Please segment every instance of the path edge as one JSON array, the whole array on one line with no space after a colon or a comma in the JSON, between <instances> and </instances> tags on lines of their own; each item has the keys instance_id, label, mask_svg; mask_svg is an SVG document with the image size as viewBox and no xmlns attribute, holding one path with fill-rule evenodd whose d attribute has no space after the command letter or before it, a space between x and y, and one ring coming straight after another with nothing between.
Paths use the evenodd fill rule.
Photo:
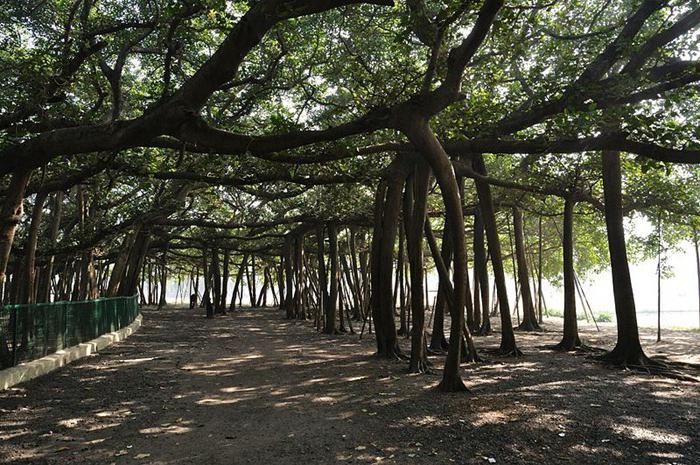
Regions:
<instances>
[{"instance_id":1,"label":"path edge","mask_svg":"<svg viewBox=\"0 0 700 465\"><path fill-rule=\"evenodd\" d=\"M1 391L51 372L74 361L97 352L113 344L124 340L134 333L141 327L143 318L140 313L132 323L116 331L104 334L90 341L67 348L41 358L9 368L0 371L0 391Z\"/></svg>"}]
</instances>

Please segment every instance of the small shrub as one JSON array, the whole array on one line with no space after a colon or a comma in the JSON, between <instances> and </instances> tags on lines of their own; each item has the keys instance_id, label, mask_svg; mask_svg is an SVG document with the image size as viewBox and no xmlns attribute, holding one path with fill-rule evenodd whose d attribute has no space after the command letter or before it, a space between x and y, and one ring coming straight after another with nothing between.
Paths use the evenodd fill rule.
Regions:
<instances>
[{"instance_id":1,"label":"small shrub","mask_svg":"<svg viewBox=\"0 0 700 465\"><path fill-rule=\"evenodd\" d=\"M597 321L599 322L603 322L607 323L608 322L612 322L612 316L610 312L600 312L597 316Z\"/></svg>"}]
</instances>

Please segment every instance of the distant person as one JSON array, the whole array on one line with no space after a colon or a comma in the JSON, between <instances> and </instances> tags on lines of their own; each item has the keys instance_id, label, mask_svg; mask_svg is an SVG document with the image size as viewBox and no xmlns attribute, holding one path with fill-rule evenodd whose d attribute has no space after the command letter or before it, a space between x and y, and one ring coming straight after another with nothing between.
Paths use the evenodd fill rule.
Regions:
<instances>
[{"instance_id":1,"label":"distant person","mask_svg":"<svg viewBox=\"0 0 700 465\"><path fill-rule=\"evenodd\" d=\"M196 305L197 301L197 295L196 293L190 295L190 309L194 309Z\"/></svg>"}]
</instances>

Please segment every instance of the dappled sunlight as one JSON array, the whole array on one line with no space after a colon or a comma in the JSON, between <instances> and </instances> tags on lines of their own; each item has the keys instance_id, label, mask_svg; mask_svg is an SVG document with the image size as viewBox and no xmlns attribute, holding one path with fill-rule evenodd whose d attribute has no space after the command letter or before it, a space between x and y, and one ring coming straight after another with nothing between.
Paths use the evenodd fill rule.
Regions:
<instances>
[{"instance_id":1,"label":"dappled sunlight","mask_svg":"<svg viewBox=\"0 0 700 465\"><path fill-rule=\"evenodd\" d=\"M649 441L661 444L667 444L680 445L689 443L691 438L685 435L670 432L666 430L640 425L638 419L632 418L623 418L627 424L621 425L613 425L612 428L617 434L626 435L631 438L640 441Z\"/></svg>"},{"instance_id":2,"label":"dappled sunlight","mask_svg":"<svg viewBox=\"0 0 700 465\"><path fill-rule=\"evenodd\" d=\"M337 460L365 463L451 463L461 457L483 464L483 457L496 457L499 463L508 463L505 457L537 458L543 452L565 448L584 462L592 456L618 462L627 455L621 445L632 440L643 457L684 463L698 416L699 393L682 384L611 371L575 356L528 348L526 344L542 344L543 338L556 339L556 334L524 337L525 358L503 359L486 355L486 363L464 365L463 377L472 393L464 395L438 395L435 391L443 358L433 357L435 375L407 375L406 363L372 358L374 340L337 336L331 341L307 326L283 320L276 311L253 311L207 320L180 310L146 314L160 322L159 328L145 326L143 332L97 357L80 361L38 382L26 384L6 394L9 407L0 412L0 438L15 444L12 463L77 452L89 460L111 463L141 456L143 463L170 465L195 462L236 463L234 457L263 457L266 450L298 456L319 464ZM677 412L673 424L664 424L645 414L643 404L650 403ZM497 334L478 340L482 348L498 344ZM502 442L498 451L483 448L495 436ZM440 446L442 439L459 441L456 451ZM212 333L218 335L214 344L207 344ZM626 399L620 392L635 393ZM59 385L62 395L55 397Z\"/></svg>"},{"instance_id":3,"label":"dappled sunlight","mask_svg":"<svg viewBox=\"0 0 700 465\"><path fill-rule=\"evenodd\" d=\"M192 428L184 425L175 425L165 424L160 426L145 428L139 430L139 433L147 435L175 434L176 435L188 433L192 431Z\"/></svg>"}]
</instances>

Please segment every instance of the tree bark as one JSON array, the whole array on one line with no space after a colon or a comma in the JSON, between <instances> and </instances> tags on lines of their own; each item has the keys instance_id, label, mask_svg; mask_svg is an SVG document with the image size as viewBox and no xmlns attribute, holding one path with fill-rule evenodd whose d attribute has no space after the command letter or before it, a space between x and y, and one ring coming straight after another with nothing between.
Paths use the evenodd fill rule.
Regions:
<instances>
[{"instance_id":1,"label":"tree bark","mask_svg":"<svg viewBox=\"0 0 700 465\"><path fill-rule=\"evenodd\" d=\"M522 355L516 344L511 318L501 249L500 240L498 233L493 201L489 184L483 180L475 179L475 183L481 212L485 228L493 270L499 305L501 325L501 340L499 352L504 355L518 356ZM486 177L487 173L482 154L474 154L472 160L474 171Z\"/></svg>"},{"instance_id":2,"label":"tree bark","mask_svg":"<svg viewBox=\"0 0 700 465\"><path fill-rule=\"evenodd\" d=\"M394 358L402 358L394 317L392 289L393 277L393 252L399 218L402 190L407 173L403 160L397 158L389 168L386 180L379 186L375 199L375 225L372 240L371 267L371 295L370 300L377 342L377 355L381 357Z\"/></svg>"},{"instance_id":3,"label":"tree bark","mask_svg":"<svg viewBox=\"0 0 700 465\"><path fill-rule=\"evenodd\" d=\"M409 365L409 373L422 373L428 371L430 366L427 356L427 342L425 334L425 308L423 284L424 280L423 259L423 226L426 222L427 206L427 198L429 187L430 173L429 168L425 162L421 160L415 163L414 174L406 181L406 191L404 197L403 213L406 244L410 276L412 324L411 339L411 355Z\"/></svg>"},{"instance_id":4,"label":"tree bark","mask_svg":"<svg viewBox=\"0 0 700 465\"><path fill-rule=\"evenodd\" d=\"M326 315L325 333L330 334L337 334L336 321L338 294L338 248L337 229L335 224L331 222L328 225L329 247L330 269L330 289Z\"/></svg>"},{"instance_id":5,"label":"tree bark","mask_svg":"<svg viewBox=\"0 0 700 465\"><path fill-rule=\"evenodd\" d=\"M582 345L579 336L578 331L576 311L575 286L574 251L573 225L575 201L571 195L565 198L562 241L563 259L564 301L564 325L562 341L553 348L558 350L569 351L574 350Z\"/></svg>"},{"instance_id":6,"label":"tree bark","mask_svg":"<svg viewBox=\"0 0 700 465\"><path fill-rule=\"evenodd\" d=\"M7 192L4 203L0 212L0 295L4 294L6 282L6 275L7 267L17 227L20 221L23 213L23 202L26 189L31 175L31 171L23 171L13 173Z\"/></svg>"},{"instance_id":7,"label":"tree bark","mask_svg":"<svg viewBox=\"0 0 700 465\"><path fill-rule=\"evenodd\" d=\"M50 255L47 259L47 263L41 272L38 284L38 288L37 302L49 302L51 299L51 285L54 273L55 255ZM63 202L64 195L63 191L59 191L54 194L52 212L51 224L48 238L50 244L55 243L57 239L62 220Z\"/></svg>"},{"instance_id":8,"label":"tree bark","mask_svg":"<svg viewBox=\"0 0 700 465\"><path fill-rule=\"evenodd\" d=\"M36 196L34 205L32 211L32 216L24 252L25 254L23 268L23 278L21 284L20 303L31 304L35 303L36 289L36 255L40 228L43 216L44 205L48 194L47 192L39 192Z\"/></svg>"},{"instance_id":9,"label":"tree bark","mask_svg":"<svg viewBox=\"0 0 700 465\"><path fill-rule=\"evenodd\" d=\"M454 252L454 305L450 306L451 322L449 348L439 389L446 392L466 391L467 389L462 380L460 372L461 345L464 323L464 317L467 264L464 231L465 229L462 202L456 177L449 157L435 136L426 119L421 115L406 115L402 130L430 166L439 185L446 211L446 216L449 220L452 228L451 238L453 242Z\"/></svg>"},{"instance_id":10,"label":"tree bark","mask_svg":"<svg viewBox=\"0 0 700 465\"><path fill-rule=\"evenodd\" d=\"M515 246L518 280L521 292L521 297L523 312L523 318L518 329L526 331L540 330L533 302L529 277L524 240L523 217L522 211L516 207L512 207Z\"/></svg>"},{"instance_id":11,"label":"tree bark","mask_svg":"<svg viewBox=\"0 0 700 465\"><path fill-rule=\"evenodd\" d=\"M619 152L604 150L602 159L605 206L605 215L612 274L617 326L617 343L614 349L602 357L604 362L624 366L645 366L653 363L645 354L641 346L637 324L635 303L627 256L623 221L621 169Z\"/></svg>"}]
</instances>

